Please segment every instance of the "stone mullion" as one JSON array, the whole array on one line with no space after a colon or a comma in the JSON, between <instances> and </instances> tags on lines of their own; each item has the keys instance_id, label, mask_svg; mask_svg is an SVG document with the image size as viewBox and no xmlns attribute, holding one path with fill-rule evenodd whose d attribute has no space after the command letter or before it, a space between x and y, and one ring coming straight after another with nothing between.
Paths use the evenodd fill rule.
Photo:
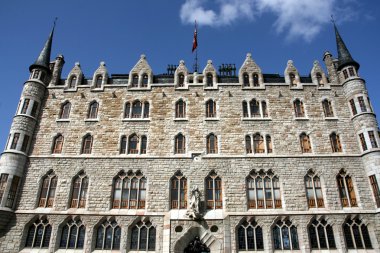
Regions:
<instances>
[{"instance_id":1,"label":"stone mullion","mask_svg":"<svg viewBox=\"0 0 380 253\"><path fill-rule=\"evenodd\" d=\"M343 180L344 185L345 189L345 191L347 198L348 206L351 207L351 200L347 186L346 179L346 175L344 175Z\"/></svg>"},{"instance_id":2,"label":"stone mullion","mask_svg":"<svg viewBox=\"0 0 380 253\"><path fill-rule=\"evenodd\" d=\"M328 236L326 228L326 226L323 226L325 235L325 239L326 243L328 249L330 249L329 241L328 240Z\"/></svg>"},{"instance_id":3,"label":"stone mullion","mask_svg":"<svg viewBox=\"0 0 380 253\"><path fill-rule=\"evenodd\" d=\"M318 248L319 249L321 249L320 242L320 240L318 230L318 226L314 226L315 231L317 240ZM320 223L319 225L321 225Z\"/></svg>"},{"instance_id":4,"label":"stone mullion","mask_svg":"<svg viewBox=\"0 0 380 253\"><path fill-rule=\"evenodd\" d=\"M291 229L290 230L291 227L286 226L288 231L290 244L290 249L293 250L293 244L292 240Z\"/></svg>"},{"instance_id":5,"label":"stone mullion","mask_svg":"<svg viewBox=\"0 0 380 253\"><path fill-rule=\"evenodd\" d=\"M353 229L352 228L352 224L348 227L350 227L350 233L353 243L355 249L357 249L356 242L354 236Z\"/></svg>"},{"instance_id":6,"label":"stone mullion","mask_svg":"<svg viewBox=\"0 0 380 253\"><path fill-rule=\"evenodd\" d=\"M270 178L271 188L272 203L273 208L271 209L276 209L275 202L275 198L273 186L273 178Z\"/></svg>"},{"instance_id":7,"label":"stone mullion","mask_svg":"<svg viewBox=\"0 0 380 253\"><path fill-rule=\"evenodd\" d=\"M128 209L130 209L130 205L131 195L132 179L133 178L128 178L129 182L129 187L128 192L129 190L128 198L127 203L128 201Z\"/></svg>"},{"instance_id":8,"label":"stone mullion","mask_svg":"<svg viewBox=\"0 0 380 253\"><path fill-rule=\"evenodd\" d=\"M316 192L315 185L314 177L315 176L311 177L312 181L312 185L314 194L314 198L315 204L314 202L315 208L318 208L318 200Z\"/></svg>"}]
</instances>

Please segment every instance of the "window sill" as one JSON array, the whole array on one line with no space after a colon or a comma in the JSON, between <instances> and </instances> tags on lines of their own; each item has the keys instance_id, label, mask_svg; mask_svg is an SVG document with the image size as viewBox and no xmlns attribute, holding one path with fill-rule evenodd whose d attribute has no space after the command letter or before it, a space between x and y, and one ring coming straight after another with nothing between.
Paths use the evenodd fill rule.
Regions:
<instances>
[{"instance_id":1,"label":"window sill","mask_svg":"<svg viewBox=\"0 0 380 253\"><path fill-rule=\"evenodd\" d=\"M150 118L125 118L121 120L124 122L149 122L150 120Z\"/></svg>"},{"instance_id":2,"label":"window sill","mask_svg":"<svg viewBox=\"0 0 380 253\"><path fill-rule=\"evenodd\" d=\"M149 87L130 87L129 86L128 91L145 91L150 90L152 89L148 86Z\"/></svg>"},{"instance_id":3,"label":"window sill","mask_svg":"<svg viewBox=\"0 0 380 253\"><path fill-rule=\"evenodd\" d=\"M56 122L70 122L70 119L57 119Z\"/></svg>"},{"instance_id":4,"label":"window sill","mask_svg":"<svg viewBox=\"0 0 380 253\"><path fill-rule=\"evenodd\" d=\"M217 118L205 118L205 121L218 121L221 119Z\"/></svg>"},{"instance_id":5,"label":"window sill","mask_svg":"<svg viewBox=\"0 0 380 253\"><path fill-rule=\"evenodd\" d=\"M310 119L307 117L294 117L293 119L297 121L307 121Z\"/></svg>"},{"instance_id":6,"label":"window sill","mask_svg":"<svg viewBox=\"0 0 380 253\"><path fill-rule=\"evenodd\" d=\"M175 90L189 90L188 86L186 85L183 87L177 87L179 86L175 87Z\"/></svg>"},{"instance_id":7,"label":"window sill","mask_svg":"<svg viewBox=\"0 0 380 253\"><path fill-rule=\"evenodd\" d=\"M95 119L86 119L83 121L88 122L99 122L99 119L97 118Z\"/></svg>"},{"instance_id":8,"label":"window sill","mask_svg":"<svg viewBox=\"0 0 380 253\"><path fill-rule=\"evenodd\" d=\"M324 119L327 121L338 121L339 120L338 117L325 117Z\"/></svg>"},{"instance_id":9,"label":"window sill","mask_svg":"<svg viewBox=\"0 0 380 253\"><path fill-rule=\"evenodd\" d=\"M217 86L214 86L210 87L206 86L205 85L204 90L218 90Z\"/></svg>"},{"instance_id":10,"label":"window sill","mask_svg":"<svg viewBox=\"0 0 380 253\"><path fill-rule=\"evenodd\" d=\"M331 89L329 86L328 88L326 84L324 87L318 87L318 90L331 90Z\"/></svg>"},{"instance_id":11,"label":"window sill","mask_svg":"<svg viewBox=\"0 0 380 253\"><path fill-rule=\"evenodd\" d=\"M350 120L354 120L353 119L362 115L367 115L365 114L373 115L375 117L377 116L372 112L360 112L362 113L358 113L350 118L352 119Z\"/></svg>"},{"instance_id":12,"label":"window sill","mask_svg":"<svg viewBox=\"0 0 380 253\"><path fill-rule=\"evenodd\" d=\"M181 122L182 121L187 121L190 119L186 118L174 118L173 121Z\"/></svg>"},{"instance_id":13,"label":"window sill","mask_svg":"<svg viewBox=\"0 0 380 253\"><path fill-rule=\"evenodd\" d=\"M242 90L265 90L265 85L264 87L262 86L252 87L254 86L250 86L248 87L242 87Z\"/></svg>"},{"instance_id":14,"label":"window sill","mask_svg":"<svg viewBox=\"0 0 380 253\"><path fill-rule=\"evenodd\" d=\"M250 117L252 118L246 117L242 117L241 120L244 121L270 121L273 119L269 117L268 117L262 118L264 117L252 117L254 118Z\"/></svg>"},{"instance_id":15,"label":"window sill","mask_svg":"<svg viewBox=\"0 0 380 253\"><path fill-rule=\"evenodd\" d=\"M104 86L100 87L102 88L97 88L91 87L91 91L94 92L99 92L104 91Z\"/></svg>"},{"instance_id":16,"label":"window sill","mask_svg":"<svg viewBox=\"0 0 380 253\"><path fill-rule=\"evenodd\" d=\"M303 90L302 84L297 84L299 85L292 87L291 85L290 90Z\"/></svg>"},{"instance_id":17,"label":"window sill","mask_svg":"<svg viewBox=\"0 0 380 253\"><path fill-rule=\"evenodd\" d=\"M64 92L76 92L77 91L77 87L73 88L71 88L65 87L64 90Z\"/></svg>"}]
</instances>

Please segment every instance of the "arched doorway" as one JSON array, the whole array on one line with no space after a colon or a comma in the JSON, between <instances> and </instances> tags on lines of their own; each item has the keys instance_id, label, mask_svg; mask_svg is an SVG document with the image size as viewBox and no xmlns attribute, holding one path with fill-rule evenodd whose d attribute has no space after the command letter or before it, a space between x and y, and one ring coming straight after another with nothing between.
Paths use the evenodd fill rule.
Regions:
<instances>
[{"instance_id":1,"label":"arched doorway","mask_svg":"<svg viewBox=\"0 0 380 253\"><path fill-rule=\"evenodd\" d=\"M184 250L184 253L209 253L210 251L210 250L206 245L201 242L198 236L196 236L188 245Z\"/></svg>"}]
</instances>

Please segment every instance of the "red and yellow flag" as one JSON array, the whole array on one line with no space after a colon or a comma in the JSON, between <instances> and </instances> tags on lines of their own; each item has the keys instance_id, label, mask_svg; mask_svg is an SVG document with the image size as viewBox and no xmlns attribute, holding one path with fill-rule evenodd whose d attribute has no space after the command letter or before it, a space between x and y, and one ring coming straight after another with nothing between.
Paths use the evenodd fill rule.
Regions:
<instances>
[{"instance_id":1,"label":"red and yellow flag","mask_svg":"<svg viewBox=\"0 0 380 253\"><path fill-rule=\"evenodd\" d=\"M197 25L195 20L195 27L193 41L192 52L194 52L194 51L197 47L198 46L197 41Z\"/></svg>"}]
</instances>

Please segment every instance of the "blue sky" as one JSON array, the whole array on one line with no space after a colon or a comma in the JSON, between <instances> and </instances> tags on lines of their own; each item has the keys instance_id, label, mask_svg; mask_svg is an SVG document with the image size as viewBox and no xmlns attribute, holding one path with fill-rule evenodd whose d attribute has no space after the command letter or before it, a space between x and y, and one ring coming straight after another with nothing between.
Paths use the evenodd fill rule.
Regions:
<instances>
[{"instance_id":1,"label":"blue sky","mask_svg":"<svg viewBox=\"0 0 380 253\"><path fill-rule=\"evenodd\" d=\"M189 68L193 62L191 51L194 26L192 21L197 18L199 25L198 31L199 59L200 68L203 69L208 59L212 59L215 66L225 63L235 63L239 68L244 60L247 52L251 52L253 57L265 73L283 73L288 59L293 60L301 75L309 75L314 60L322 61L323 52L327 50L336 56L335 38L329 15L334 14L341 34L355 60L361 64L360 74L367 82L367 86L375 111L380 112L378 67L380 58L380 25L380 1L362 0L227 0L151 0L128 1L68 0L63 1L41 0L31 1L14 0L1 2L0 11L0 27L2 34L0 41L0 71L1 75L0 110L0 150L4 147L24 82L29 77L28 68L36 59L51 29L54 17L58 18L52 53L52 58L61 53L65 56L66 63L62 74L65 79L75 62L79 61L86 77L92 76L101 61L105 61L110 73L129 73L141 54L145 54L155 74L165 73L167 64L177 64L182 58Z\"/></svg>"}]
</instances>

